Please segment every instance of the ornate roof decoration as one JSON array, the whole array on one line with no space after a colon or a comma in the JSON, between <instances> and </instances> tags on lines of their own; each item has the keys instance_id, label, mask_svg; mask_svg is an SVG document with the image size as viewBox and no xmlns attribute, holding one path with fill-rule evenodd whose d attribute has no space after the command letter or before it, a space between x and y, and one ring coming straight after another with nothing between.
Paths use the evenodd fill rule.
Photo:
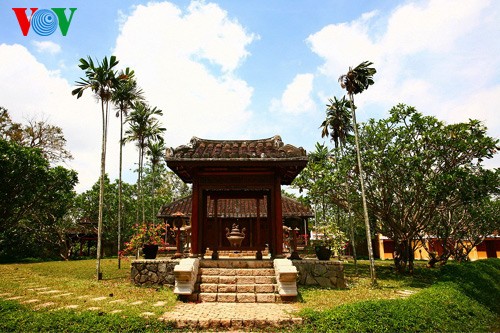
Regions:
<instances>
[{"instance_id":1,"label":"ornate roof decoration","mask_svg":"<svg viewBox=\"0 0 500 333\"><path fill-rule=\"evenodd\" d=\"M256 217L257 210L256 199L218 199L218 208L217 206L218 217L225 218L247 218ZM308 218L313 217L314 215L310 208L302 204L296 200L282 195L282 213L285 218L293 217ZM176 213L180 212L189 217L191 216L192 202L191 196L189 196L164 205L156 216L159 218L166 218L171 217ZM260 205L259 209L261 217L265 218L267 214L267 200L260 200ZM207 209L210 212L208 217L212 217L213 208L214 201L210 199Z\"/></svg>"},{"instance_id":2,"label":"ornate roof decoration","mask_svg":"<svg viewBox=\"0 0 500 333\"><path fill-rule=\"evenodd\" d=\"M185 183L193 183L200 171L215 172L220 175L226 172L234 174L239 172L247 174L252 171L261 172L265 170L273 172L280 177L281 185L289 185L302 169L307 165L308 159L306 152L303 148L283 143L279 135L267 139L251 140L210 140L193 137L188 145L183 145L176 148L167 150L166 158L167 166L179 176Z\"/></svg>"},{"instance_id":3,"label":"ornate roof decoration","mask_svg":"<svg viewBox=\"0 0 500 333\"><path fill-rule=\"evenodd\" d=\"M301 147L298 148L292 145L284 144L280 136L277 135L268 139L248 140L212 140L202 139L195 137L192 138L189 145L182 145L174 149L167 149L167 160L199 160L222 159L284 159L307 158L305 150Z\"/></svg>"}]
</instances>

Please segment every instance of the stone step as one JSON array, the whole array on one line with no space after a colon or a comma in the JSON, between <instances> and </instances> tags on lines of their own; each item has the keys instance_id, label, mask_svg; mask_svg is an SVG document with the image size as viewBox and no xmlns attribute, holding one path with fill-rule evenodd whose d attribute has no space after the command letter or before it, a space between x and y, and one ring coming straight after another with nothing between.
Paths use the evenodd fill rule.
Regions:
<instances>
[{"instance_id":1,"label":"stone step","mask_svg":"<svg viewBox=\"0 0 500 333\"><path fill-rule=\"evenodd\" d=\"M266 260L244 259L225 259L215 260L205 259L200 261L200 268L273 268L273 260Z\"/></svg>"},{"instance_id":2,"label":"stone step","mask_svg":"<svg viewBox=\"0 0 500 333\"><path fill-rule=\"evenodd\" d=\"M276 284L220 284L202 283L195 289L203 293L260 293L277 293L277 288Z\"/></svg>"},{"instance_id":3,"label":"stone step","mask_svg":"<svg viewBox=\"0 0 500 333\"><path fill-rule=\"evenodd\" d=\"M229 251L223 250L225 251L218 251L219 258L242 258L242 259L246 258L250 258L255 259L256 255L256 251L239 251L237 252L233 251ZM205 258L211 258L213 253L213 251L207 249L206 253L205 254ZM269 251L267 250L263 250L265 251L261 251L263 257L268 257L269 255Z\"/></svg>"},{"instance_id":4,"label":"stone step","mask_svg":"<svg viewBox=\"0 0 500 333\"><path fill-rule=\"evenodd\" d=\"M247 276L274 276L275 272L274 268L200 268L197 275L204 276L236 276L240 277Z\"/></svg>"},{"instance_id":5,"label":"stone step","mask_svg":"<svg viewBox=\"0 0 500 333\"><path fill-rule=\"evenodd\" d=\"M194 302L210 302L233 303L272 303L281 302L279 295L272 293L217 293L202 292L198 293L194 293L189 296L189 301Z\"/></svg>"},{"instance_id":6,"label":"stone step","mask_svg":"<svg viewBox=\"0 0 500 333\"><path fill-rule=\"evenodd\" d=\"M281 297L278 292L278 288L273 261L269 260L258 260L250 259L242 260L223 259L219 260L200 260L197 280L194 293L188 297L188 301L201 302L254 303L272 303L281 302Z\"/></svg>"}]
</instances>

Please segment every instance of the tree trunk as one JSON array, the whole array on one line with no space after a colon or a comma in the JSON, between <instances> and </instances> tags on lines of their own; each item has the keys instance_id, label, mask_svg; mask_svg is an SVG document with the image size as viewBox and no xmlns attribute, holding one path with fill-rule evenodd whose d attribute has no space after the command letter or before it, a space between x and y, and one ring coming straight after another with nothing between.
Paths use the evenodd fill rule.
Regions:
<instances>
[{"instance_id":1,"label":"tree trunk","mask_svg":"<svg viewBox=\"0 0 500 333\"><path fill-rule=\"evenodd\" d=\"M121 267L121 226L122 204L122 152L123 142L122 144L123 138L123 113L120 109L120 140L119 145L120 143L119 158L119 176L118 211L118 236L117 240L118 244L117 246L118 262L118 269L122 268Z\"/></svg>"},{"instance_id":2,"label":"tree trunk","mask_svg":"<svg viewBox=\"0 0 500 333\"><path fill-rule=\"evenodd\" d=\"M413 274L414 266L414 254L411 240L400 240L400 241L395 240L395 246L394 261L395 267L397 272L401 274L407 271L411 274Z\"/></svg>"},{"instance_id":3,"label":"tree trunk","mask_svg":"<svg viewBox=\"0 0 500 333\"><path fill-rule=\"evenodd\" d=\"M140 154L141 154L140 161L140 172L139 170L140 178L140 194L141 200L142 218L142 222L145 222L145 207L144 203L143 186L142 182L143 180L143 171L144 151L144 147L142 146Z\"/></svg>"},{"instance_id":4,"label":"tree trunk","mask_svg":"<svg viewBox=\"0 0 500 333\"><path fill-rule=\"evenodd\" d=\"M155 224L155 217L156 219L155 212L155 182L156 178L155 171L155 166L153 163L152 168L152 177L153 175L152 184L152 206L153 210L152 215L152 222L154 226Z\"/></svg>"},{"instance_id":5,"label":"tree trunk","mask_svg":"<svg viewBox=\"0 0 500 333\"><path fill-rule=\"evenodd\" d=\"M350 206L349 205L348 212L348 221L350 228L350 232L351 244L353 253L353 257L355 269L355 275L358 276L358 272L357 257L355 241L354 227L351 214Z\"/></svg>"},{"instance_id":6,"label":"tree trunk","mask_svg":"<svg viewBox=\"0 0 500 333\"><path fill-rule=\"evenodd\" d=\"M370 263L370 269L371 283L374 287L377 284L376 277L374 257L373 253L373 249L371 239L371 233L368 215L367 205L366 200L362 166L357 125L355 112L354 105L353 96L349 93L350 100L350 104L353 120L353 125L355 136L355 141L359 173L359 177L361 190L364 218L366 232L367 244L368 251Z\"/></svg>"},{"instance_id":7,"label":"tree trunk","mask_svg":"<svg viewBox=\"0 0 500 333\"><path fill-rule=\"evenodd\" d=\"M97 251L96 272L98 281L102 279L102 274L100 264L101 257L102 251L102 238L103 216L104 194L104 188L105 166L106 149L107 131L107 107L106 110L104 106L104 102L101 98L102 118L103 121L102 136L101 165L100 176L99 206L98 211L98 228Z\"/></svg>"},{"instance_id":8,"label":"tree trunk","mask_svg":"<svg viewBox=\"0 0 500 333\"><path fill-rule=\"evenodd\" d=\"M140 196L141 190L140 185L141 181L140 172L141 155L140 148L139 149L138 170L137 187L137 196L136 215L136 223L139 223L140 205L140 200L141 194Z\"/></svg>"},{"instance_id":9,"label":"tree trunk","mask_svg":"<svg viewBox=\"0 0 500 333\"><path fill-rule=\"evenodd\" d=\"M355 241L354 226L352 218L351 210L351 206L349 200L349 187L347 173L346 174L346 180L345 184L346 192L346 198L348 214L348 221L350 232L350 236L354 263L355 269L355 275L358 276L358 272L357 257ZM341 148L343 148L343 145L341 145Z\"/></svg>"}]
</instances>

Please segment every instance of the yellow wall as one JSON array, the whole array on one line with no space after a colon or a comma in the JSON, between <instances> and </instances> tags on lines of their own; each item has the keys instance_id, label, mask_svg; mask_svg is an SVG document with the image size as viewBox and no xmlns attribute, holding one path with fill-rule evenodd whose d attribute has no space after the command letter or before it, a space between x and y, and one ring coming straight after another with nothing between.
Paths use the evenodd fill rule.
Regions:
<instances>
[{"instance_id":1,"label":"yellow wall","mask_svg":"<svg viewBox=\"0 0 500 333\"><path fill-rule=\"evenodd\" d=\"M393 260L393 253L384 253L384 241L392 241L380 235L378 235L379 253L379 257L383 260ZM478 251L476 247L474 247L468 256L471 261L474 261L480 259L487 259L487 255L486 251ZM423 246L418 246L418 244L413 257L417 260L429 260L429 255ZM496 251L497 258L500 258L500 251ZM416 242L420 244L420 241L416 241Z\"/></svg>"}]
</instances>

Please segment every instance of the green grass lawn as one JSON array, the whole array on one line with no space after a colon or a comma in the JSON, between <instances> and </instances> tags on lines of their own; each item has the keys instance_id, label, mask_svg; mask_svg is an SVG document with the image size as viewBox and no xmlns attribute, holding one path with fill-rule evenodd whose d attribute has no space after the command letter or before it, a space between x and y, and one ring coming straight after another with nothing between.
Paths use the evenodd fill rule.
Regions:
<instances>
[{"instance_id":1,"label":"green grass lawn","mask_svg":"<svg viewBox=\"0 0 500 333\"><path fill-rule=\"evenodd\" d=\"M360 277L355 277L352 273L352 266L346 265L346 274L351 285L349 290L323 290L315 288L302 288L301 293L304 301L301 315L304 319L304 324L296 329L295 333L316 332L498 332L500 328L500 259L490 259L463 264L449 263L440 269L426 269L423 264L417 265L413 276L400 276L393 273L390 262L377 262L378 287L371 289L367 263L361 263Z\"/></svg>"},{"instance_id":2,"label":"green grass lawn","mask_svg":"<svg viewBox=\"0 0 500 333\"><path fill-rule=\"evenodd\" d=\"M413 276L401 276L394 273L391 261L376 261L378 286L374 289L370 284L368 261L359 261L359 275L355 275L353 263L345 263L345 272L348 288L343 290L300 287L298 304L306 321L300 332L317 331L369 331L378 332L398 330L437 331L447 331L446 327L455 328L472 327L479 331L498 330L500 294L500 260L496 259L464 265L448 265L439 269L427 269L424 262L417 262ZM117 259L104 259L102 263L103 281L95 281L95 260L89 260L9 264L0 264L0 318L0 331L58 331L63 327L68 331L90 331L98 326L102 330L127 332L142 331L162 331L171 330L156 319L175 306L177 300L170 288L139 288L130 283L130 261L122 261L122 268L117 270ZM373 327L360 325L360 318L375 318ZM461 326L461 320L473 326ZM333 327L332 320L340 325ZM453 311L451 315L441 311Z\"/></svg>"},{"instance_id":3,"label":"green grass lawn","mask_svg":"<svg viewBox=\"0 0 500 333\"><path fill-rule=\"evenodd\" d=\"M0 294L3 299L13 299L29 308L36 309L46 308L51 310L66 308L81 311L89 310L108 313L118 309L121 315L130 316L139 316L147 312L152 316L159 316L176 304L176 296L167 288L138 288L130 283L130 261L122 261L122 269L117 269L117 259L103 259L101 263L103 274L103 281L95 281L95 260L60 261L26 264L6 264L0 265Z\"/></svg>"},{"instance_id":4,"label":"green grass lawn","mask_svg":"<svg viewBox=\"0 0 500 333\"><path fill-rule=\"evenodd\" d=\"M300 295L303 308L324 309L345 304L355 303L360 301L401 298L409 291L413 293L428 287L433 284L437 277L437 270L427 269L425 261L415 262L415 272L413 276L401 276L394 273L393 262L388 260L376 262L377 288L372 288L369 272L369 263L366 259L358 262L358 275L355 274L355 265L351 262L345 264L345 275L348 286L348 290L328 289L313 287L300 287Z\"/></svg>"}]
</instances>

